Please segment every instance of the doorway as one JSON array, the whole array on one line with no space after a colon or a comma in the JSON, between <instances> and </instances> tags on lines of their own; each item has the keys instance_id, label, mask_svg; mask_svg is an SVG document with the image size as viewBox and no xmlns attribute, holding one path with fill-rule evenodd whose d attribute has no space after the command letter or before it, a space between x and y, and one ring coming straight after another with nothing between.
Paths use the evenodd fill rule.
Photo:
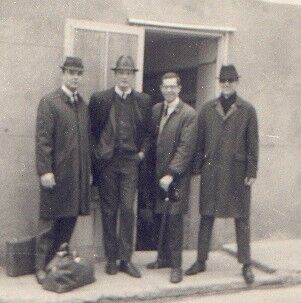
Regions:
<instances>
[{"instance_id":1,"label":"doorway","mask_svg":"<svg viewBox=\"0 0 301 303\"><path fill-rule=\"evenodd\" d=\"M218 48L218 38L205 36L198 34L176 31L146 30L145 35L144 61L143 84L143 91L151 96L154 104L164 101L159 89L162 75L167 72L172 71L178 73L182 82L182 90L180 94L181 99L196 109L200 107L202 103L215 97L216 93L216 79ZM154 178L154 148L143 167L141 167L141 175L139 179L142 180L138 196L137 245L137 250L154 250L157 246L157 235L158 227L148 222L145 217L145 209L148 207L154 207L155 202L154 189L156 185ZM184 237L186 248L190 247L195 241L191 235L196 235L197 224L193 224L198 218L198 198L193 194L190 209L185 219ZM192 187L197 185L192 184Z\"/></svg>"}]
</instances>

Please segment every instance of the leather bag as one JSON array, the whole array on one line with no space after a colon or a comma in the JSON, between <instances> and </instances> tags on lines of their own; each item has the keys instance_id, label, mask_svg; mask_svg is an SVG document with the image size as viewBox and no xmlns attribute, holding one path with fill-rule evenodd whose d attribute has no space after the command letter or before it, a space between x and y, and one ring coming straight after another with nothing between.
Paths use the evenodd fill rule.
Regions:
<instances>
[{"instance_id":1,"label":"leather bag","mask_svg":"<svg viewBox=\"0 0 301 303\"><path fill-rule=\"evenodd\" d=\"M42 285L44 289L58 293L62 293L70 291L74 289L94 282L95 281L94 270L93 264L79 257L75 251L70 251L67 243L64 243L56 254L54 258L50 261L46 268L47 275Z\"/></svg>"}]
</instances>

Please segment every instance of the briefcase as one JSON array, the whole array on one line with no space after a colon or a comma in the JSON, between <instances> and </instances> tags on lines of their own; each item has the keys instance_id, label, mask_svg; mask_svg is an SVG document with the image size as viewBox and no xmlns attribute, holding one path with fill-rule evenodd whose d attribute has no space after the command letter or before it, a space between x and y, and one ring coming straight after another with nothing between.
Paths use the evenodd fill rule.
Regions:
<instances>
[{"instance_id":1,"label":"briefcase","mask_svg":"<svg viewBox=\"0 0 301 303\"><path fill-rule=\"evenodd\" d=\"M14 239L6 242L6 274L9 276L14 277L22 275L31 274L35 272L35 252L36 238L34 236L21 239Z\"/></svg>"}]
</instances>

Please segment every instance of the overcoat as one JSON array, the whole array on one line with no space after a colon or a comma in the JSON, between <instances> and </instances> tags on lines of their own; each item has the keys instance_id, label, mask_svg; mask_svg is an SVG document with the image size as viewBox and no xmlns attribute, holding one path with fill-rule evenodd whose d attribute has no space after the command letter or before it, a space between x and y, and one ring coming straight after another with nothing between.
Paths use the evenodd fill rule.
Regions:
<instances>
[{"instance_id":1,"label":"overcoat","mask_svg":"<svg viewBox=\"0 0 301 303\"><path fill-rule=\"evenodd\" d=\"M89 104L89 109L91 128L92 153L93 171L93 179L95 184L99 183L101 173L100 169L102 160L97 156L97 152L100 136L105 127L107 122L110 117L110 111L114 101L116 93L114 87L110 88L110 89L92 94ZM134 140L139 152L140 151L147 153L151 143L151 115L152 105L150 96L144 93L141 93L133 89L128 98L131 98L131 102L133 102L133 107L134 111L132 116L134 120L133 122L134 130ZM116 127L116 121L112 120L113 128L112 132ZM114 140L114 134L108 137Z\"/></svg>"},{"instance_id":2,"label":"overcoat","mask_svg":"<svg viewBox=\"0 0 301 303\"><path fill-rule=\"evenodd\" d=\"M169 174L173 176L175 185L179 193L179 199L171 204L170 214L179 214L186 213L188 208L190 189L190 182L192 170L192 164L195 148L195 144L197 132L197 115L194 109L180 100L178 105L175 110L171 113L160 134L159 135L160 122L164 105L163 103L158 103L153 108L153 129L155 136L154 136L157 143L156 154L156 171L157 183L164 176ZM157 195L155 210L156 213L161 213L165 211L165 205L159 195Z\"/></svg>"},{"instance_id":3,"label":"overcoat","mask_svg":"<svg viewBox=\"0 0 301 303\"><path fill-rule=\"evenodd\" d=\"M56 186L52 189L48 189L40 186L40 217L49 219L72 216L85 215L89 215L90 193L90 177L91 171L90 148L88 108L79 94L77 104L72 104L68 96L64 93L62 89L58 89L42 98L38 107L36 129L36 162L37 172L39 176L51 172L55 175Z\"/></svg>"},{"instance_id":4,"label":"overcoat","mask_svg":"<svg viewBox=\"0 0 301 303\"><path fill-rule=\"evenodd\" d=\"M195 170L201 172L200 200L200 214L218 217L245 217L249 216L250 208L250 197L251 191L250 186L244 185L244 178L249 177L256 178L257 173L258 153L258 129L256 112L253 106L238 96L237 95L236 101L225 115L219 99L215 99L204 104L198 115L198 134L197 151L195 161Z\"/></svg>"}]
</instances>

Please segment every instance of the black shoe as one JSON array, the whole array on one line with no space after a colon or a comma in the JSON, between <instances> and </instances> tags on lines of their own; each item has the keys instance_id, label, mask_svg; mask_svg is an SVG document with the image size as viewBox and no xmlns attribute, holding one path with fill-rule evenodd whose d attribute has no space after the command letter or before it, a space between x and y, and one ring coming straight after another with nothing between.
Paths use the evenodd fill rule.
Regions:
<instances>
[{"instance_id":1,"label":"black shoe","mask_svg":"<svg viewBox=\"0 0 301 303\"><path fill-rule=\"evenodd\" d=\"M173 283L177 283L181 282L183 278L182 269L180 268L172 268L170 274L170 282Z\"/></svg>"},{"instance_id":2,"label":"black shoe","mask_svg":"<svg viewBox=\"0 0 301 303\"><path fill-rule=\"evenodd\" d=\"M122 272L126 273L131 276L137 278L141 278L141 274L139 270L134 266L132 262L121 261L120 264L119 270Z\"/></svg>"},{"instance_id":3,"label":"black shoe","mask_svg":"<svg viewBox=\"0 0 301 303\"><path fill-rule=\"evenodd\" d=\"M40 284L44 284L43 283L47 275L47 273L43 270L37 270L35 274L37 282Z\"/></svg>"},{"instance_id":4,"label":"black shoe","mask_svg":"<svg viewBox=\"0 0 301 303\"><path fill-rule=\"evenodd\" d=\"M194 275L200 272L202 272L206 271L206 263L204 262L196 261L196 262L192 264L192 266L188 269L186 270L185 275Z\"/></svg>"},{"instance_id":5,"label":"black shoe","mask_svg":"<svg viewBox=\"0 0 301 303\"><path fill-rule=\"evenodd\" d=\"M105 272L110 275L114 275L118 273L118 267L116 261L108 261L106 264L105 268Z\"/></svg>"},{"instance_id":6,"label":"black shoe","mask_svg":"<svg viewBox=\"0 0 301 303\"><path fill-rule=\"evenodd\" d=\"M246 264L244 266L243 264L242 272L244 279L247 284L251 284L254 283L254 276L251 266L252 265Z\"/></svg>"},{"instance_id":7,"label":"black shoe","mask_svg":"<svg viewBox=\"0 0 301 303\"><path fill-rule=\"evenodd\" d=\"M169 262L160 260L157 260L153 262L147 264L146 267L149 269L155 269L166 268L170 267L170 266Z\"/></svg>"}]
</instances>

